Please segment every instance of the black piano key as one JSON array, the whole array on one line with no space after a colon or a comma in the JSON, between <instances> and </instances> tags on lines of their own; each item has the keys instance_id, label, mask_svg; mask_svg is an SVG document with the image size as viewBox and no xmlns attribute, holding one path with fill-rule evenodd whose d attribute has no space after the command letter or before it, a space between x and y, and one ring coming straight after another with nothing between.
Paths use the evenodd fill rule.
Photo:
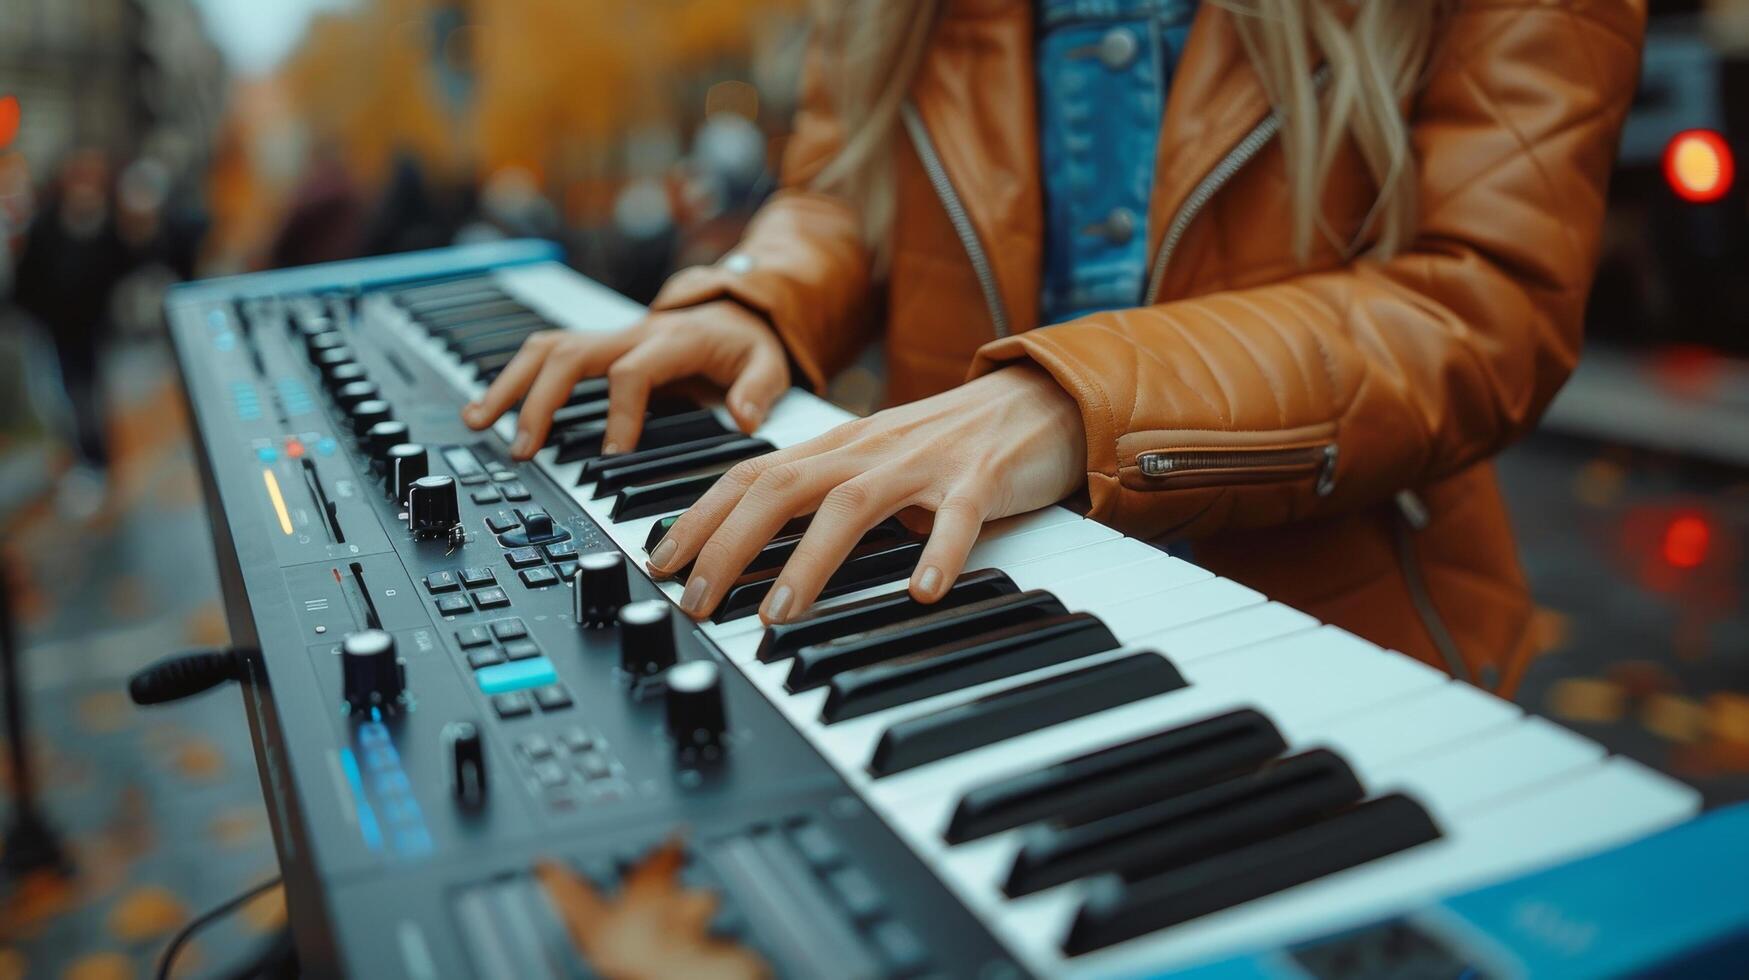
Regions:
<instances>
[{"instance_id":1,"label":"black piano key","mask_svg":"<svg viewBox=\"0 0 1749 980\"><path fill-rule=\"evenodd\" d=\"M1037 622L1063 615L1069 611L1053 596L1039 589L1022 593L1005 595L968 605L935 611L911 620L856 633L845 634L797 650L785 687L793 694L823 685L838 673L980 636L1024 623Z\"/></svg>"},{"instance_id":2,"label":"black piano key","mask_svg":"<svg viewBox=\"0 0 1749 980\"><path fill-rule=\"evenodd\" d=\"M591 401L571 403L559 408L553 415L545 445L552 446L559 445L573 430L582 431L589 426L603 427L610 408L610 400L603 398ZM651 398L646 404L645 419L664 418L700 410L697 402L678 396L660 395ZM598 461L603 465L614 465L631 453L586 460L585 476L591 472L587 465ZM660 447L657 451L666 454L678 451L678 447ZM580 477L576 485L581 486L593 481L593 477ZM738 432L724 437L712 437L721 440L741 437Z\"/></svg>"},{"instance_id":3,"label":"black piano key","mask_svg":"<svg viewBox=\"0 0 1749 980\"><path fill-rule=\"evenodd\" d=\"M869 764L869 772L877 778L921 766L1014 737L1185 687L1186 681L1171 663L1156 653L1146 652L1037 681L960 705L896 723L882 734Z\"/></svg>"},{"instance_id":4,"label":"black piano key","mask_svg":"<svg viewBox=\"0 0 1749 980\"><path fill-rule=\"evenodd\" d=\"M644 425L637 449L661 448L732 433L710 409L697 409L675 415L649 418ZM559 441L556 462L561 464L580 461L601 456L606 425L604 421L584 423L569 427Z\"/></svg>"},{"instance_id":5,"label":"black piano key","mask_svg":"<svg viewBox=\"0 0 1749 980\"><path fill-rule=\"evenodd\" d=\"M492 277L488 275L452 277L437 280L423 280L417 283L386 290L386 294L397 304L404 304L443 298L497 288Z\"/></svg>"},{"instance_id":6,"label":"black piano key","mask_svg":"<svg viewBox=\"0 0 1749 980\"><path fill-rule=\"evenodd\" d=\"M653 524L646 538L644 550L651 553L678 520L679 515L662 518ZM805 515L788 521L779 531L774 540L794 537L804 533L811 519L811 515Z\"/></svg>"},{"instance_id":7,"label":"black piano key","mask_svg":"<svg viewBox=\"0 0 1749 980\"><path fill-rule=\"evenodd\" d=\"M478 359L474 363L477 379L488 383L495 378L514 357L515 351L504 351L498 353L487 355Z\"/></svg>"},{"instance_id":8,"label":"black piano key","mask_svg":"<svg viewBox=\"0 0 1749 980\"><path fill-rule=\"evenodd\" d=\"M732 584L731 589L742 584L771 578L786 564L803 538L807 527L807 518L793 520L758 552ZM907 528L896 518L888 518L863 534L852 548L846 560L890 548L905 541L921 541L926 539ZM689 578L693 567L689 564L674 576L683 583ZM784 533L798 524L799 528L792 533Z\"/></svg>"},{"instance_id":9,"label":"black piano key","mask_svg":"<svg viewBox=\"0 0 1749 980\"><path fill-rule=\"evenodd\" d=\"M429 333L449 346L469 339L510 330L530 328L543 329L551 325L547 321L533 314L520 313L479 319L464 319L454 324L435 329L427 328Z\"/></svg>"},{"instance_id":10,"label":"black piano key","mask_svg":"<svg viewBox=\"0 0 1749 980\"><path fill-rule=\"evenodd\" d=\"M520 349L529 336L536 332L536 328L523 328L505 332L489 334L452 345L451 351L457 359L465 363L472 363L484 357L507 352L512 354Z\"/></svg>"},{"instance_id":11,"label":"black piano key","mask_svg":"<svg viewBox=\"0 0 1749 980\"><path fill-rule=\"evenodd\" d=\"M712 448L749 438L737 432L731 432L702 439L671 445L639 450L610 456L601 456L585 461L577 481L577 486L583 486L596 481L604 470L620 466L670 458L679 454ZM585 403L589 406L600 405L605 409L605 401ZM672 524L670 520L660 524L664 529Z\"/></svg>"},{"instance_id":12,"label":"black piano key","mask_svg":"<svg viewBox=\"0 0 1749 980\"><path fill-rule=\"evenodd\" d=\"M609 380L605 377L596 377L582 380L574 386L566 403L568 405L605 399L609 392Z\"/></svg>"},{"instance_id":13,"label":"black piano key","mask_svg":"<svg viewBox=\"0 0 1749 980\"><path fill-rule=\"evenodd\" d=\"M950 844L959 844L1049 817L1076 823L1126 810L1162 797L1180 794L1228 777L1256 769L1287 750L1285 740L1269 720L1253 709L1242 709L1142 737L973 788L960 798L943 838Z\"/></svg>"},{"instance_id":14,"label":"black piano key","mask_svg":"<svg viewBox=\"0 0 1749 980\"><path fill-rule=\"evenodd\" d=\"M922 553L923 541L911 540L847 559L829 579L817 598L824 600L909 577ZM713 622L721 623L755 613L777 579L773 577L737 585L730 589L712 617Z\"/></svg>"},{"instance_id":15,"label":"black piano key","mask_svg":"<svg viewBox=\"0 0 1749 980\"><path fill-rule=\"evenodd\" d=\"M745 438L674 454L667 457L607 466L601 469L592 494L592 499L599 499L631 487L647 485L706 470L720 473L736 463L774 451L774 447L764 439Z\"/></svg>"},{"instance_id":16,"label":"black piano key","mask_svg":"<svg viewBox=\"0 0 1749 980\"><path fill-rule=\"evenodd\" d=\"M717 471L628 488L618 494L608 517L616 523L669 512L685 510L705 494L721 476L723 472Z\"/></svg>"},{"instance_id":17,"label":"black piano key","mask_svg":"<svg viewBox=\"0 0 1749 980\"><path fill-rule=\"evenodd\" d=\"M1063 946L1066 955L1079 955L1260 898L1439 839L1442 832L1425 809L1407 796L1391 793L1293 831L1232 852L1224 853L1166 875L1132 881L1109 875L1092 881Z\"/></svg>"},{"instance_id":18,"label":"black piano key","mask_svg":"<svg viewBox=\"0 0 1749 980\"><path fill-rule=\"evenodd\" d=\"M417 323L433 332L440 332L449 327L476 321L515 315L533 316L532 311L519 302L506 298L497 298L475 303L447 305L440 309L421 310L417 309L408 310Z\"/></svg>"},{"instance_id":19,"label":"black piano key","mask_svg":"<svg viewBox=\"0 0 1749 980\"><path fill-rule=\"evenodd\" d=\"M821 722L831 724L902 704L1118 648L1120 644L1103 623L1090 613L1073 613L1040 622L1027 623L968 640L838 674L829 682L827 699L822 709Z\"/></svg>"},{"instance_id":20,"label":"black piano key","mask_svg":"<svg viewBox=\"0 0 1749 980\"><path fill-rule=\"evenodd\" d=\"M1028 830L1003 888L1010 897L1018 897L1072 880L1110 871L1130 877L1148 877L1294 830L1360 801L1366 795L1356 776L1338 756L1326 750L1316 750L1272 763L1255 772L1226 779L1182 795L1164 795L1149 804L1090 823L1069 827L1045 824Z\"/></svg>"},{"instance_id":21,"label":"black piano key","mask_svg":"<svg viewBox=\"0 0 1749 980\"><path fill-rule=\"evenodd\" d=\"M866 631L915 619L934 612L962 607L1004 595L1017 594L1020 590L1005 573L994 569L980 569L960 576L941 599L931 605L919 602L904 591L875 596L834 608L813 612L793 622L774 625L765 630L756 656L762 662L769 663L790 657L803 647L828 641L837 636ZM656 532L667 533L660 524L652 532L648 551L661 539Z\"/></svg>"},{"instance_id":22,"label":"black piano key","mask_svg":"<svg viewBox=\"0 0 1749 980\"><path fill-rule=\"evenodd\" d=\"M508 296L494 286L486 286L470 292L460 292L447 296L430 298L406 302L400 304L416 321L435 316L439 316L449 311L472 308L506 300Z\"/></svg>"}]
</instances>

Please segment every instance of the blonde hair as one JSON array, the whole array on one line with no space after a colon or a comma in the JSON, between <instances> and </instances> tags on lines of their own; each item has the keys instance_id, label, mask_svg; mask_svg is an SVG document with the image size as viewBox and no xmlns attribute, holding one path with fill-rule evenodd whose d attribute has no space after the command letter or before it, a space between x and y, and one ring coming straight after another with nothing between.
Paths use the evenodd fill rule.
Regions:
<instances>
[{"instance_id":1,"label":"blonde hair","mask_svg":"<svg viewBox=\"0 0 1749 980\"><path fill-rule=\"evenodd\" d=\"M1415 171L1403 105L1423 74L1442 0L1213 0L1231 12L1241 40L1282 122L1281 137L1291 194L1291 231L1295 252L1304 262L1316 233L1348 255L1370 241L1370 254L1389 257L1410 242L1416 225ZM922 62L946 0L820 0L815 7L829 52L826 82L847 133L839 151L814 178L814 186L846 197L859 207L869 243L882 255L895 204L890 147L910 84ZM1355 146L1377 190L1377 199L1352 241L1342 241L1321 213L1320 192L1346 140ZM1329 69L1321 91L1314 72L1320 57ZM1344 1L1353 9L1346 17L1334 8Z\"/></svg>"}]
</instances>

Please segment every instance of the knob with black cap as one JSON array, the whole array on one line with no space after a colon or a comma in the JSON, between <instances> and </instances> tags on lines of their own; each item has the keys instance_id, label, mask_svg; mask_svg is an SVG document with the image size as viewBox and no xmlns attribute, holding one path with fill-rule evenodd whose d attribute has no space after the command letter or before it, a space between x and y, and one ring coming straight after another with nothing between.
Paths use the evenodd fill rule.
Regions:
<instances>
[{"instance_id":1,"label":"knob with black cap","mask_svg":"<svg viewBox=\"0 0 1749 980\"><path fill-rule=\"evenodd\" d=\"M407 502L409 490L413 482L429 475L429 453L422 445L404 442L390 448L385 456L387 473L393 499L402 506Z\"/></svg>"},{"instance_id":2,"label":"knob with black cap","mask_svg":"<svg viewBox=\"0 0 1749 980\"><path fill-rule=\"evenodd\" d=\"M666 670L676 662L677 656L671 605L667 601L656 599L629 603L621 608L618 615L622 669L636 678L652 677Z\"/></svg>"},{"instance_id":3,"label":"knob with black cap","mask_svg":"<svg viewBox=\"0 0 1749 980\"><path fill-rule=\"evenodd\" d=\"M392 410L388 402L379 398L372 398L357 403L348 411L355 432L362 435L374 424L392 419Z\"/></svg>"},{"instance_id":4,"label":"knob with black cap","mask_svg":"<svg viewBox=\"0 0 1749 980\"><path fill-rule=\"evenodd\" d=\"M409 487L407 503L409 529L415 538L445 537L460 523L458 490L455 480L450 476L432 475L413 480Z\"/></svg>"},{"instance_id":5,"label":"knob with black cap","mask_svg":"<svg viewBox=\"0 0 1749 980\"><path fill-rule=\"evenodd\" d=\"M673 665L665 674L665 714L667 731L679 750L683 752L719 747L727 726L720 670L717 664L709 660L693 660Z\"/></svg>"},{"instance_id":6,"label":"knob with black cap","mask_svg":"<svg viewBox=\"0 0 1749 980\"><path fill-rule=\"evenodd\" d=\"M579 625L592 628L602 628L614 624L622 607L629 603L629 580L623 556L615 550L584 554L578 558L578 569L574 579L573 600L575 619Z\"/></svg>"},{"instance_id":7,"label":"knob with black cap","mask_svg":"<svg viewBox=\"0 0 1749 980\"><path fill-rule=\"evenodd\" d=\"M406 423L396 420L389 420L373 424L365 433L363 441L365 450L372 457L373 462L386 464L389 450L395 446L410 441L410 433Z\"/></svg>"},{"instance_id":8,"label":"knob with black cap","mask_svg":"<svg viewBox=\"0 0 1749 980\"><path fill-rule=\"evenodd\" d=\"M349 634L342 640L340 653L343 673L343 689L345 700L353 711L367 712L374 708L386 712L395 711L404 688L404 677L392 634L376 629L368 629Z\"/></svg>"},{"instance_id":9,"label":"knob with black cap","mask_svg":"<svg viewBox=\"0 0 1749 980\"><path fill-rule=\"evenodd\" d=\"M322 351L317 355L314 362L325 383L331 383L332 373L343 366L357 363L351 348L344 346L339 346Z\"/></svg>"},{"instance_id":10,"label":"knob with black cap","mask_svg":"<svg viewBox=\"0 0 1749 980\"><path fill-rule=\"evenodd\" d=\"M339 365L324 374L324 381L327 388L331 391L336 392L341 388L352 383L363 381L368 377L368 373L362 365L354 362Z\"/></svg>"},{"instance_id":11,"label":"knob with black cap","mask_svg":"<svg viewBox=\"0 0 1749 980\"><path fill-rule=\"evenodd\" d=\"M312 364L317 363L320 354L328 350L346 347L346 339L336 330L330 329L325 331L305 335L305 344L307 355Z\"/></svg>"},{"instance_id":12,"label":"knob with black cap","mask_svg":"<svg viewBox=\"0 0 1749 980\"><path fill-rule=\"evenodd\" d=\"M339 385L333 389L333 396L336 403L349 411L359 403L370 400L378 400L380 392L376 384L367 380L359 380Z\"/></svg>"},{"instance_id":13,"label":"knob with black cap","mask_svg":"<svg viewBox=\"0 0 1749 980\"><path fill-rule=\"evenodd\" d=\"M447 724L441 733L449 766L451 792L460 807L477 808L485 803L487 788L487 772L482 733L477 725L470 721L455 721Z\"/></svg>"}]
</instances>

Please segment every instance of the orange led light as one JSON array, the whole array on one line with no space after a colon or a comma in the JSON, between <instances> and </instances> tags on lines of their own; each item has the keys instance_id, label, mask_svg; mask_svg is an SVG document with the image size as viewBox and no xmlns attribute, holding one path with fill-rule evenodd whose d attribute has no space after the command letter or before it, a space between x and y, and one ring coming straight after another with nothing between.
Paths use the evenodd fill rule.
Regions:
<instances>
[{"instance_id":1,"label":"orange led light","mask_svg":"<svg viewBox=\"0 0 1749 980\"><path fill-rule=\"evenodd\" d=\"M285 445L285 452L288 458L295 459L302 457L305 451L305 448L302 442L296 439L287 439Z\"/></svg>"},{"instance_id":2,"label":"orange led light","mask_svg":"<svg viewBox=\"0 0 1749 980\"><path fill-rule=\"evenodd\" d=\"M1729 146L1718 133L1708 130L1690 130L1677 134L1667 145L1663 160L1666 178L1673 191L1684 200L1694 203L1706 203L1719 200L1730 190L1734 177L1734 159Z\"/></svg>"},{"instance_id":3,"label":"orange led light","mask_svg":"<svg viewBox=\"0 0 1749 980\"><path fill-rule=\"evenodd\" d=\"M1701 517L1690 514L1677 516L1666 527L1661 544L1661 552L1665 561L1674 568L1693 569L1704 563L1710 549L1712 529L1709 523Z\"/></svg>"},{"instance_id":4,"label":"orange led light","mask_svg":"<svg viewBox=\"0 0 1749 980\"><path fill-rule=\"evenodd\" d=\"M21 107L16 95L0 96L0 150L10 145L18 133L21 121Z\"/></svg>"}]
</instances>

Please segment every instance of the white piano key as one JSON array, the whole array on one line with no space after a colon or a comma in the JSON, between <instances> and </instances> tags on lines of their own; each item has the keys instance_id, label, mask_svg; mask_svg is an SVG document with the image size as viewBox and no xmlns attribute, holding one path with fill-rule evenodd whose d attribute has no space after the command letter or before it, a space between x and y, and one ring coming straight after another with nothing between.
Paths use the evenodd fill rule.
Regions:
<instances>
[{"instance_id":1,"label":"white piano key","mask_svg":"<svg viewBox=\"0 0 1749 980\"><path fill-rule=\"evenodd\" d=\"M1248 607L1230 618L1224 616L1207 619L1154 636L1150 640L1177 663L1186 664L1203 657L1248 644L1312 629L1319 625L1315 618L1279 603L1270 602L1260 607Z\"/></svg>"},{"instance_id":2,"label":"white piano key","mask_svg":"<svg viewBox=\"0 0 1749 980\"><path fill-rule=\"evenodd\" d=\"M1439 686L1421 696L1403 699L1373 711L1339 720L1317 734L1317 742L1338 751L1351 760L1367 759L1367 766L1356 770L1369 785L1377 772L1386 771L1393 764L1514 723L1524 716L1515 705L1466 684L1452 683Z\"/></svg>"},{"instance_id":3,"label":"white piano key","mask_svg":"<svg viewBox=\"0 0 1749 980\"><path fill-rule=\"evenodd\" d=\"M1525 718L1502 729L1452 744L1444 751L1415 757L1391 767L1382 767L1370 782L1379 793L1398 788L1417 799L1438 817L1449 818L1493 800L1512 795L1574 770L1597 763L1605 756L1601 746L1539 718Z\"/></svg>"},{"instance_id":4,"label":"white piano key","mask_svg":"<svg viewBox=\"0 0 1749 980\"><path fill-rule=\"evenodd\" d=\"M1070 609L1090 612L1102 616L1110 609L1129 600L1154 595L1213 577L1212 573L1162 552L1141 561L1111 570L1111 574L1083 576L1056 584L1050 590Z\"/></svg>"},{"instance_id":5,"label":"white piano key","mask_svg":"<svg viewBox=\"0 0 1749 980\"><path fill-rule=\"evenodd\" d=\"M1264 603L1262 594L1230 580L1211 577L1159 593L1115 603L1099 610L1100 617L1120 639L1128 641L1169 628Z\"/></svg>"}]
</instances>

